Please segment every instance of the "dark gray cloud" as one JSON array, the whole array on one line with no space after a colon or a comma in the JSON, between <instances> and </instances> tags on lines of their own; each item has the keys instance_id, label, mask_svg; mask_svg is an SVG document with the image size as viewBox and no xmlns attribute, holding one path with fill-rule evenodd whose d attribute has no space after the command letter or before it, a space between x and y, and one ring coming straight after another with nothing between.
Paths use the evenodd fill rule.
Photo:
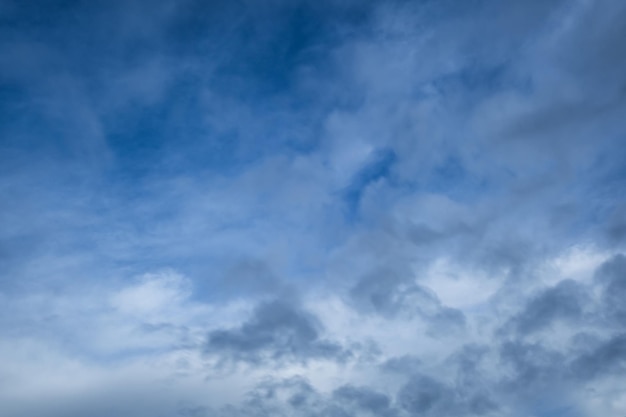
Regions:
<instances>
[{"instance_id":1,"label":"dark gray cloud","mask_svg":"<svg viewBox=\"0 0 626 417\"><path fill-rule=\"evenodd\" d=\"M587 352L582 354L571 363L571 370L574 376L581 379L586 380L607 376L616 375L621 377L626 376L626 334L621 333L614 336L608 340L600 343L595 346Z\"/></svg>"},{"instance_id":2,"label":"dark gray cloud","mask_svg":"<svg viewBox=\"0 0 626 417\"><path fill-rule=\"evenodd\" d=\"M591 299L588 295L587 290L583 285L571 280L565 280L560 282L556 285L542 292L531 299L520 314L514 318L510 325L521 335L526 335L547 328L556 321L564 321L570 324L577 324L581 322L586 308L588 309L591 303Z\"/></svg>"},{"instance_id":3,"label":"dark gray cloud","mask_svg":"<svg viewBox=\"0 0 626 417\"><path fill-rule=\"evenodd\" d=\"M566 356L562 353L538 343L527 343L519 341L508 341L503 343L499 350L500 359L503 365L510 368L512 374L503 381L513 390L519 390L521 393L526 391L533 392L548 388L557 382L560 382L562 374L566 368Z\"/></svg>"},{"instance_id":4,"label":"dark gray cloud","mask_svg":"<svg viewBox=\"0 0 626 417\"><path fill-rule=\"evenodd\" d=\"M397 399L399 406L411 415L437 416L461 414L482 416L497 415L498 407L490 397L483 393L476 393L448 385L428 376L419 374L414 376L399 391Z\"/></svg>"},{"instance_id":5,"label":"dark gray cloud","mask_svg":"<svg viewBox=\"0 0 626 417\"><path fill-rule=\"evenodd\" d=\"M499 402L499 388L492 383L485 366L492 351L492 346L483 346L471 344L461 347L444 360L437 368L446 370L439 375L430 375L426 372L432 368L432 364L422 363L416 358L405 357L395 358L385 363L384 369L405 376L408 380L399 390L396 397L397 405L411 415L431 415L435 416L444 415L497 415L501 412Z\"/></svg>"},{"instance_id":6,"label":"dark gray cloud","mask_svg":"<svg viewBox=\"0 0 626 417\"><path fill-rule=\"evenodd\" d=\"M623 301L626 300L626 258L623 254L619 254L608 260L602 265L596 273L596 280L599 281L602 288L602 296L601 301L602 307L602 311L606 318L612 321L618 326L623 328L626 324L626 303Z\"/></svg>"},{"instance_id":7,"label":"dark gray cloud","mask_svg":"<svg viewBox=\"0 0 626 417\"><path fill-rule=\"evenodd\" d=\"M421 415L427 415L448 414L452 412L451 408L453 407L454 397L454 392L444 385L433 379L425 376L415 376L401 390L398 395L398 402L402 408L412 414Z\"/></svg>"},{"instance_id":8,"label":"dark gray cloud","mask_svg":"<svg viewBox=\"0 0 626 417\"><path fill-rule=\"evenodd\" d=\"M250 391L246 394L246 398L242 404L229 406L216 411L214 415L226 417L245 416L292 416L305 417L322 416L345 417L354 415L334 402L331 398L317 391L306 378L299 376L281 379L275 378L269 378L260 382Z\"/></svg>"},{"instance_id":9,"label":"dark gray cloud","mask_svg":"<svg viewBox=\"0 0 626 417\"><path fill-rule=\"evenodd\" d=\"M303 376L284 379L271 379L261 382L248 393L246 401L238 407L233 406L225 408L215 414L222 416L256 415L260 416L273 415L320 416L324 415L341 416L381 416L446 415L455 414L485 416L497 415L498 406L489 396L445 384L433 378L416 373L395 395L389 395L366 386L344 385L337 388L328 394L317 391Z\"/></svg>"},{"instance_id":10,"label":"dark gray cloud","mask_svg":"<svg viewBox=\"0 0 626 417\"><path fill-rule=\"evenodd\" d=\"M237 328L228 330L215 330L209 333L205 349L205 353L214 353L228 358L261 364L268 360L306 361L313 358L320 358L332 360L343 360L351 354L338 344L324 339L320 323L312 314L286 301L277 300L261 303L254 311L250 319Z\"/></svg>"}]
</instances>

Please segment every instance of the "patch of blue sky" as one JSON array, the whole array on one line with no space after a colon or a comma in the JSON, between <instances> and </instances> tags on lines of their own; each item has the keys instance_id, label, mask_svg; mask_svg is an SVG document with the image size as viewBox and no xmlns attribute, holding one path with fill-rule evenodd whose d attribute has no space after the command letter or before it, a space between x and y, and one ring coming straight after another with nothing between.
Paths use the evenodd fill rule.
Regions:
<instances>
[{"instance_id":1,"label":"patch of blue sky","mask_svg":"<svg viewBox=\"0 0 626 417\"><path fill-rule=\"evenodd\" d=\"M363 193L365 192L368 186L378 181L387 179L391 173L393 165L397 158L396 153L391 149L385 148L374 151L361 169L356 172L351 179L349 185L342 191L342 198L346 206L346 216L348 220L353 221L358 219L359 215L359 207Z\"/></svg>"}]
</instances>

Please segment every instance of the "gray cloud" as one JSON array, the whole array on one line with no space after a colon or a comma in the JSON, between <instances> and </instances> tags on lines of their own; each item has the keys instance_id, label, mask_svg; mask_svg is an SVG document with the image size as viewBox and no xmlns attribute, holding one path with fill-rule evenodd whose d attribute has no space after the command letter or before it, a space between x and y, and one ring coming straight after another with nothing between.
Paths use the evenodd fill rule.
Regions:
<instances>
[{"instance_id":1,"label":"gray cloud","mask_svg":"<svg viewBox=\"0 0 626 417\"><path fill-rule=\"evenodd\" d=\"M216 330L209 333L205 349L205 353L216 353L225 357L260 364L268 360L306 361L313 358L321 358L333 360L343 360L349 353L336 343L323 339L319 322L313 315L285 301L278 300L270 302L261 303L254 311L251 318L238 328L230 330Z\"/></svg>"},{"instance_id":2,"label":"gray cloud","mask_svg":"<svg viewBox=\"0 0 626 417\"><path fill-rule=\"evenodd\" d=\"M398 392L398 404L411 415L435 416L457 414L486 416L497 415L498 408L494 401L483 393L473 393L460 389L456 389L428 376L418 374L412 377L410 381Z\"/></svg>"},{"instance_id":3,"label":"gray cloud","mask_svg":"<svg viewBox=\"0 0 626 417\"><path fill-rule=\"evenodd\" d=\"M624 301L626 294L626 258L623 254L619 254L608 260L600 267L596 273L596 279L602 287L602 298L601 300L603 313L607 319L611 320L618 326L623 328L626 321L626 307Z\"/></svg>"},{"instance_id":4,"label":"gray cloud","mask_svg":"<svg viewBox=\"0 0 626 417\"><path fill-rule=\"evenodd\" d=\"M465 324L465 317L461 311L442 305L436 294L407 278L403 277L391 270L382 269L362 277L350 290L350 294L357 305L367 311L371 311L388 316L401 316L410 317L416 315L425 319L429 324L433 334L442 334L462 330Z\"/></svg>"},{"instance_id":5,"label":"gray cloud","mask_svg":"<svg viewBox=\"0 0 626 417\"><path fill-rule=\"evenodd\" d=\"M229 406L216 411L214 415L227 417L236 416L297 416L306 417L321 416L346 417L352 415L334 402L328 397L317 391L306 378L299 376L281 379L269 378L258 383L252 390L247 393L245 400L242 404Z\"/></svg>"},{"instance_id":6,"label":"gray cloud","mask_svg":"<svg viewBox=\"0 0 626 417\"><path fill-rule=\"evenodd\" d=\"M371 413L376 416L394 416L398 414L391 406L391 399L386 395L375 391L367 387L358 387L350 385L345 385L333 391L333 398L350 405L354 407L358 410Z\"/></svg>"},{"instance_id":7,"label":"gray cloud","mask_svg":"<svg viewBox=\"0 0 626 417\"><path fill-rule=\"evenodd\" d=\"M560 381L561 376L566 368L566 358L564 354L558 351L543 346L537 343L526 343L519 341L508 341L503 343L499 350L499 355L502 362L505 366L509 366L512 372L510 377L505 378L504 382L513 390L535 392L541 389L549 388L554 383Z\"/></svg>"},{"instance_id":8,"label":"gray cloud","mask_svg":"<svg viewBox=\"0 0 626 417\"><path fill-rule=\"evenodd\" d=\"M556 321L562 320L570 323L577 324L583 319L583 315L585 311L585 307L591 304L591 299L588 297L587 290L583 285L571 280L563 280L553 287L542 292L531 299L520 314L514 318L511 324L516 331L521 335L526 335L546 328Z\"/></svg>"},{"instance_id":9,"label":"gray cloud","mask_svg":"<svg viewBox=\"0 0 626 417\"><path fill-rule=\"evenodd\" d=\"M391 358L387 360L381 365L381 369L385 372L389 372L396 373L403 375L410 375L415 374L419 372L423 366L423 363L418 357L406 355L404 356Z\"/></svg>"},{"instance_id":10,"label":"gray cloud","mask_svg":"<svg viewBox=\"0 0 626 417\"><path fill-rule=\"evenodd\" d=\"M581 417L625 414L624 390L615 383L626 375L624 325L626 318L624 167L626 60L623 53L626 7L618 0L575 1L390 2L373 4L350 0L252 1L44 1L32 3L0 0L0 267L0 382L0 414L10 417L105 416L331 416L564 415ZM184 288L154 280L135 285L134 277L171 267L191 285Z\"/></svg>"},{"instance_id":11,"label":"gray cloud","mask_svg":"<svg viewBox=\"0 0 626 417\"><path fill-rule=\"evenodd\" d=\"M571 369L574 376L585 380L606 376L615 375L622 376L626 375L626 334L621 333L614 336L607 341L601 343L593 348L588 352L581 355L572 362Z\"/></svg>"}]
</instances>

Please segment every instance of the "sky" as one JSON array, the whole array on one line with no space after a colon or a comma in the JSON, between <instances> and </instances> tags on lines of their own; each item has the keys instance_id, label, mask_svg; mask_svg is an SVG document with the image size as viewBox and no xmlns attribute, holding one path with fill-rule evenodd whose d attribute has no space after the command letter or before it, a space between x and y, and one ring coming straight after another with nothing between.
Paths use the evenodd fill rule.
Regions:
<instances>
[{"instance_id":1,"label":"sky","mask_svg":"<svg viewBox=\"0 0 626 417\"><path fill-rule=\"evenodd\" d=\"M0 0L0 414L4 417L459 417L624 417L626 413L626 2L619 0L393 0L376 2L353 0Z\"/></svg>"}]
</instances>

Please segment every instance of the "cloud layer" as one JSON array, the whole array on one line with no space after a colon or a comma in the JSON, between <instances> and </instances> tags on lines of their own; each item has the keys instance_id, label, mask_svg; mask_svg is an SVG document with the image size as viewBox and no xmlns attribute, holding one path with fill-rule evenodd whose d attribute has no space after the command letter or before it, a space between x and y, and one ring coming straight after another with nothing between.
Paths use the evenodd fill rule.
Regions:
<instances>
[{"instance_id":1,"label":"cloud layer","mask_svg":"<svg viewBox=\"0 0 626 417\"><path fill-rule=\"evenodd\" d=\"M626 54L626 4L617 0L432 2L284 1L18 1L0 0L0 309L0 414L7 417L426 416L592 417L626 414L626 173Z\"/></svg>"}]
</instances>

